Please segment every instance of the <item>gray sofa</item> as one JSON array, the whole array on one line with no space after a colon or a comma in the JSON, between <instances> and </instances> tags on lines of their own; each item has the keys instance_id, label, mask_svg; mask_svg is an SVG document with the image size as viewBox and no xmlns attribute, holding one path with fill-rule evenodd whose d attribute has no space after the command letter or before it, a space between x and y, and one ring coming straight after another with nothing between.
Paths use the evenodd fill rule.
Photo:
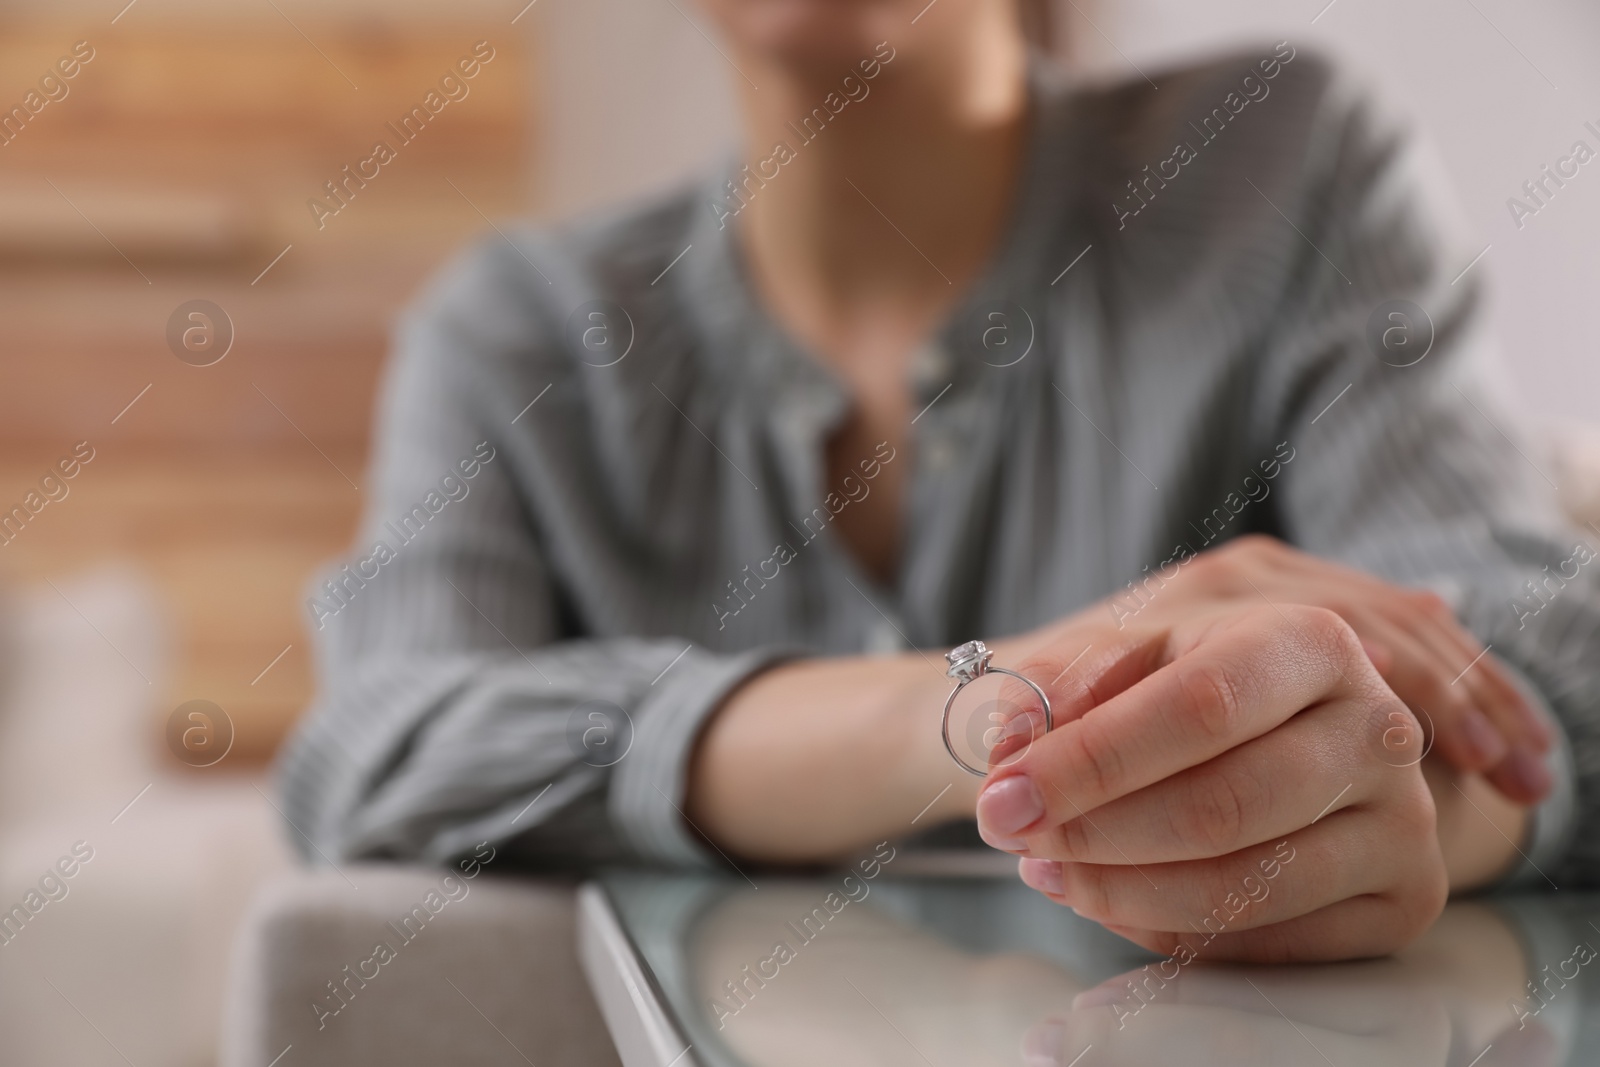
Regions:
<instances>
[{"instance_id":1,"label":"gray sofa","mask_svg":"<svg viewBox=\"0 0 1600 1067\"><path fill-rule=\"evenodd\" d=\"M459 900L440 893L441 870L367 866L300 872L278 880L259 893L237 938L226 999L220 1062L224 1067L315 1067L322 1065L536 1064L540 1067L609 1067L619 1062L575 956L573 885L484 875L452 887Z\"/></svg>"}]
</instances>

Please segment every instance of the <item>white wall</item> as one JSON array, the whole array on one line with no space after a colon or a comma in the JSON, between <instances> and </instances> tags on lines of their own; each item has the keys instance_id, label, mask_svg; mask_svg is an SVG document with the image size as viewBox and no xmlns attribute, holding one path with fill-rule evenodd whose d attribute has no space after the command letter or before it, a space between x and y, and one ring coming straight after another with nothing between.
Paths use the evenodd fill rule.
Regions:
<instances>
[{"instance_id":1,"label":"white wall","mask_svg":"<svg viewBox=\"0 0 1600 1067\"><path fill-rule=\"evenodd\" d=\"M1104 35L1078 25L1082 63L1131 73L1130 61L1148 70L1197 51L1230 46L1252 38L1311 43L1344 59L1373 81L1393 108L1416 121L1438 151L1453 181L1468 223L1491 250L1473 270L1485 270L1506 363L1527 407L1535 413L1600 419L1600 358L1596 358L1596 318L1600 311L1600 159L1588 166L1519 230L1506 207L1507 198L1581 138L1600 151L1600 140L1582 128L1586 120L1600 126L1600 6L1586 0L1338 0L1318 17L1328 0L1101 0L1089 13Z\"/></svg>"},{"instance_id":2,"label":"white wall","mask_svg":"<svg viewBox=\"0 0 1600 1067\"><path fill-rule=\"evenodd\" d=\"M1322 0L1056 0L1069 20L1074 61L1088 69L1132 73L1129 60L1148 70L1202 51L1286 37L1339 55L1367 75L1400 113L1414 118L1434 143L1456 184L1467 222L1492 249L1474 269L1485 272L1511 375L1532 412L1600 419L1600 359L1595 359L1594 317L1600 310L1600 161L1592 164L1519 232L1506 209L1506 199L1583 136L1598 150L1600 141L1582 129L1585 119L1600 125L1600 8L1589 0L1339 0L1324 12ZM540 0L534 9L544 52L545 160L540 202L546 214L563 214L656 186L698 168L731 139L734 118L724 60L677 10L693 11L693 0L608 0Z\"/></svg>"},{"instance_id":3,"label":"white wall","mask_svg":"<svg viewBox=\"0 0 1600 1067\"><path fill-rule=\"evenodd\" d=\"M539 177L540 213L557 218L666 185L703 169L733 142L736 118L726 62L684 14L694 12L694 0L540 0L527 16L540 40L542 80L541 116L543 172Z\"/></svg>"}]
</instances>

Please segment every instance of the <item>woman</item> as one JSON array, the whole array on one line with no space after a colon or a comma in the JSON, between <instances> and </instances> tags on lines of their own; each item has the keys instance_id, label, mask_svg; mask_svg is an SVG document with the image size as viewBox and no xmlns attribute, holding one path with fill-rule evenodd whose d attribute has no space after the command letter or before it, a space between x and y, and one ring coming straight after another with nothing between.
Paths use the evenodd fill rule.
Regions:
<instances>
[{"instance_id":1,"label":"woman","mask_svg":"<svg viewBox=\"0 0 1600 1067\"><path fill-rule=\"evenodd\" d=\"M1097 89L1069 89L1029 54L1008 0L704 0L743 103L743 157L707 182L593 221L484 241L450 269L407 319L383 402L370 509L352 561L314 592L324 691L284 761L290 819L318 855L448 860L489 839L520 863L549 870L622 860L709 864L825 862L936 825L970 820L1040 891L1148 947L1167 952L1222 907L1207 958L1323 959L1390 952L1430 924L1447 893L1518 877L1587 878L1600 856L1572 835L1572 797L1593 807L1591 779L1572 782L1568 742L1584 767L1600 692L1600 595L1542 482L1508 441L1479 380L1485 344L1467 259L1429 225L1404 146L1321 62L1284 42L1226 60ZM1056 729L1004 742L1006 760L980 781L949 762L937 726L949 685L938 652L977 636L1050 695ZM1293 853L1269 900L1235 907L1240 879ZM1407 703L1438 731L1426 761ZM1544 700L1520 697L1506 665L1521 668Z\"/></svg>"}]
</instances>

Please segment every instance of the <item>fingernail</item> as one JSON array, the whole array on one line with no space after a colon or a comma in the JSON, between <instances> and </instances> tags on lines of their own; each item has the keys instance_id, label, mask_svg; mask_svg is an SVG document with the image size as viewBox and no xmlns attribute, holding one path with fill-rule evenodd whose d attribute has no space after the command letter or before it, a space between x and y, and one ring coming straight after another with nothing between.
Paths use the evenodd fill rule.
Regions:
<instances>
[{"instance_id":1,"label":"fingernail","mask_svg":"<svg viewBox=\"0 0 1600 1067\"><path fill-rule=\"evenodd\" d=\"M993 836L986 831L980 823L978 828L980 836L987 844L996 849L1007 852L1023 852L1027 850L1027 843L1025 839Z\"/></svg>"},{"instance_id":2,"label":"fingernail","mask_svg":"<svg viewBox=\"0 0 1600 1067\"><path fill-rule=\"evenodd\" d=\"M1508 746L1498 730L1476 709L1467 708L1461 719L1460 728L1462 739L1475 761L1481 766L1494 766L1507 754Z\"/></svg>"},{"instance_id":3,"label":"fingernail","mask_svg":"<svg viewBox=\"0 0 1600 1067\"><path fill-rule=\"evenodd\" d=\"M1064 1027L1060 1021L1051 1019L1032 1028L1025 1036L1022 1050L1024 1063L1029 1067L1057 1067L1061 1062L1061 1054L1064 1044Z\"/></svg>"},{"instance_id":4,"label":"fingernail","mask_svg":"<svg viewBox=\"0 0 1600 1067\"><path fill-rule=\"evenodd\" d=\"M1529 794L1542 797L1548 792L1552 784L1552 777L1543 760L1537 755L1521 746L1513 749L1502 765L1506 774Z\"/></svg>"},{"instance_id":5,"label":"fingernail","mask_svg":"<svg viewBox=\"0 0 1600 1067\"><path fill-rule=\"evenodd\" d=\"M1043 860L1029 857L1019 860L1019 876L1026 885L1048 895L1061 896L1064 890L1064 883L1060 861Z\"/></svg>"},{"instance_id":6,"label":"fingernail","mask_svg":"<svg viewBox=\"0 0 1600 1067\"><path fill-rule=\"evenodd\" d=\"M976 811L980 830L985 840L993 844L998 840L1011 839L1040 819L1044 813L1044 804L1038 789L1026 775L1014 775L988 785L979 796Z\"/></svg>"}]
</instances>

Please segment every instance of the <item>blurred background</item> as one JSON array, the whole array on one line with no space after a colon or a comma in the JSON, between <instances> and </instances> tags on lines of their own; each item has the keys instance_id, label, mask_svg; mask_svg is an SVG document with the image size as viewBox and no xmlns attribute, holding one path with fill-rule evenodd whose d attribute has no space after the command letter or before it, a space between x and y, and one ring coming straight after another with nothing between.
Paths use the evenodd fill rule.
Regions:
<instances>
[{"instance_id":1,"label":"blurred background","mask_svg":"<svg viewBox=\"0 0 1600 1067\"><path fill-rule=\"evenodd\" d=\"M452 248L494 224L567 216L688 176L727 149L733 117L727 66L693 22L690 0L43 0L0 4L0 749L0 911L20 902L75 844L93 853L19 935L0 945L0 1036L7 1064L214 1064L231 932L253 889L291 862L265 768L313 688L302 591L314 567L346 545L361 505L371 407L393 315ZM1428 136L1460 196L1452 210L1485 251L1471 268L1489 283L1509 390L1560 471L1593 465L1600 398L1594 307L1600 284L1600 165L1585 167L1534 215L1516 219L1507 202L1600 124L1600 7L1576 0L1057 0L1048 8L1049 49L1086 78L1140 77L1199 53L1280 38L1337 55ZM358 162L480 41L478 74L338 210L320 217L307 204Z\"/></svg>"}]
</instances>

